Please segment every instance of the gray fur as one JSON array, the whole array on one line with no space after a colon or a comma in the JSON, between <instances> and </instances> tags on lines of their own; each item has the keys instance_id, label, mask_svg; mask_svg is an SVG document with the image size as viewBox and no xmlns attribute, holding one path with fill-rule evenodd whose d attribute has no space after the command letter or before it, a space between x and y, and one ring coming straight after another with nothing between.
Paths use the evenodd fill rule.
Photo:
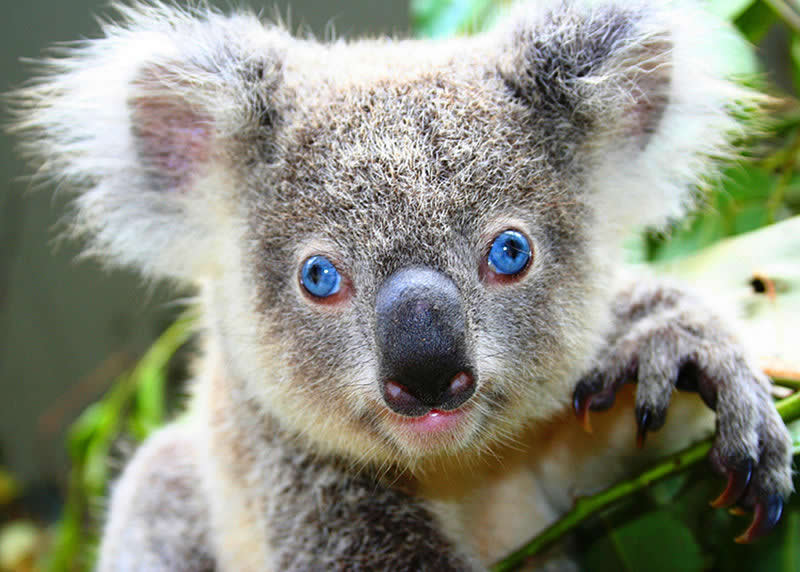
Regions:
<instances>
[{"instance_id":1,"label":"gray fur","mask_svg":"<svg viewBox=\"0 0 800 572\"><path fill-rule=\"evenodd\" d=\"M751 97L722 79L711 63L713 36L689 4L575 1L540 7L524 4L487 35L438 42L383 40L324 43L298 39L245 13L233 16L155 5L120 8L123 20L48 65L39 83L18 93L20 124L45 176L63 177L78 185L76 230L91 236L93 251L114 263L133 265L149 277L170 277L199 286L204 347L191 414L185 426L164 429L136 455L114 492L100 560L100 570L205 570L323 569L480 569L554 520L579 495L633 471L639 460L683 445L709 427L705 414L682 402L664 413L686 357L692 355L701 381L696 387L718 414L717 467L744 453L759 463L749 505L789 492L788 436L758 375L718 319L691 297L663 287L625 289L618 278L622 239L642 224L661 224L682 213L696 185L716 168L712 157L727 152L734 103ZM384 281L400 269L421 265L446 275L457 287L465 316L465 351L475 370L476 388L453 431L416 437L406 420L388 410L381 395L374 297ZM607 415L591 442L566 411L579 378L611 395L638 364L638 407L653 410L652 430L667 422L641 458L630 454L630 414ZM525 275L508 282L488 280L485 260L494 237L510 227L529 236L534 258ZM298 283L299 268L310 255L326 255L343 275L343 294L332 303L313 302Z\"/></svg>"},{"instance_id":2,"label":"gray fur","mask_svg":"<svg viewBox=\"0 0 800 572\"><path fill-rule=\"evenodd\" d=\"M135 458L126 468L124 475L115 485L111 500L114 510L106 526L106 535L98 567L128 572L143 570L154 572L214 572L214 558L210 551L208 507L199 487L199 471L196 447L191 432L185 427L174 425L164 428L152 439L137 451ZM169 491L169 495L153 495L151 491ZM179 538L181 542L165 542L165 538Z\"/></svg>"}]
</instances>

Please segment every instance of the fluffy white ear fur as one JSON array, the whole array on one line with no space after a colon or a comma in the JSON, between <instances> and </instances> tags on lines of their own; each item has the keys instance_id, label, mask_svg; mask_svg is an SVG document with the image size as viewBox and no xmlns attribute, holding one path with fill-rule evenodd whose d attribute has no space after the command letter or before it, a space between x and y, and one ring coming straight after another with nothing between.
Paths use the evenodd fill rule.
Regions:
<instances>
[{"instance_id":1,"label":"fluffy white ear fur","mask_svg":"<svg viewBox=\"0 0 800 572\"><path fill-rule=\"evenodd\" d=\"M735 111L745 106L752 108L759 96L725 79L726 64L719 48L721 36L732 32L692 1L580 0L573 2L518 3L499 29L500 36L513 42L532 41L537 45L560 44L563 58L575 58L576 69L586 65L586 55L576 45L596 49L605 42L608 53L574 76L560 79L563 89L581 101L574 113L594 123L579 153L582 168L588 169L587 188L597 213L602 213L602 222L611 233L622 238L637 226L662 226L685 213L687 206L691 206L706 177L713 177L716 160L731 153L729 141L741 127L734 118ZM608 15L615 12L622 14L629 29L619 29L623 24ZM526 46L529 61L537 47ZM535 60L528 73L533 76L538 72Z\"/></svg>"},{"instance_id":2,"label":"fluffy white ear fur","mask_svg":"<svg viewBox=\"0 0 800 572\"><path fill-rule=\"evenodd\" d=\"M289 35L277 28L265 28L255 17L247 15L223 16L213 13L147 4L134 8L118 5L122 21L104 26L105 37L60 48L53 58L43 61L40 81L15 93L19 130L27 132L30 154L40 159L40 175L64 180L82 190L76 200L76 231L91 238L89 250L117 263L135 265L147 275L195 279L216 271L217 251L236 223L230 198L219 194L233 184L214 184L219 178L232 176L225 169L225 140L252 118L254 94L268 94L280 74L279 53Z\"/></svg>"}]
</instances>

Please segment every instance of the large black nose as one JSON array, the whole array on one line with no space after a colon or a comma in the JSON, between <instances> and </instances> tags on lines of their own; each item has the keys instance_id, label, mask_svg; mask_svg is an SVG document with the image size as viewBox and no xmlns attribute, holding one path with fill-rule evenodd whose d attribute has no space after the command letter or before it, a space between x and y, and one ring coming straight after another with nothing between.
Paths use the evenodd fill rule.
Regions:
<instances>
[{"instance_id":1,"label":"large black nose","mask_svg":"<svg viewBox=\"0 0 800 572\"><path fill-rule=\"evenodd\" d=\"M475 388L474 375L467 358L466 327L460 293L450 278L438 271L423 267L412 267L397 271L383 283L376 297L376 336L381 359L382 394L388 406L396 412L411 416L423 415L433 408L447 410L457 408L471 396Z\"/></svg>"}]
</instances>

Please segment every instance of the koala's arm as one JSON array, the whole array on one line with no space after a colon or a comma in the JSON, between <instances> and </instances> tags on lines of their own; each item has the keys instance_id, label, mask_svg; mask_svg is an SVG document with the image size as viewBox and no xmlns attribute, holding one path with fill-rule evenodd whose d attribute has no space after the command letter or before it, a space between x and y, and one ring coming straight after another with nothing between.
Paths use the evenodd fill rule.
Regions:
<instances>
[{"instance_id":1,"label":"koala's arm","mask_svg":"<svg viewBox=\"0 0 800 572\"><path fill-rule=\"evenodd\" d=\"M718 507L736 504L755 511L753 524L738 540L747 542L772 529L780 517L784 500L791 491L791 438L773 403L769 390L769 380L752 363L722 320L712 312L702 300L673 286L653 281L641 281L622 288L613 299L613 326L607 337L607 343L596 357L591 369L576 386L573 405L580 419L587 425L589 410L605 410L613 405L617 391L626 383L636 383L635 411L639 447L643 445L647 432L661 429L669 415L668 410L675 389L696 392L707 406L716 412L716 436L710 457L714 469L728 478L728 487L713 504Z\"/></svg>"},{"instance_id":2,"label":"koala's arm","mask_svg":"<svg viewBox=\"0 0 800 572\"><path fill-rule=\"evenodd\" d=\"M111 496L109 518L104 531L97 568L99 572L132 572L145 570L155 572L211 572L216 568L210 551L208 507L201 489L201 481L197 465L196 439L188 426L172 425L159 430L139 449L115 485Z\"/></svg>"}]
</instances>

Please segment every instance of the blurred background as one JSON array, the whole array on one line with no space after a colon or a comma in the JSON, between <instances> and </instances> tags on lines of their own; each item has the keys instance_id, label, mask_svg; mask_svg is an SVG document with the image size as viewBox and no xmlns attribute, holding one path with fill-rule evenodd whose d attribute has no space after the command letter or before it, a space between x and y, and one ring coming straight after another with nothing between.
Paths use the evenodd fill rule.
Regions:
<instances>
[{"instance_id":1,"label":"blurred background","mask_svg":"<svg viewBox=\"0 0 800 572\"><path fill-rule=\"evenodd\" d=\"M32 188L11 136L0 132L0 329L0 570L83 570L92 559L83 548L95 539L91 522L115 464L107 459L142 438L167 415L180 392L178 380L185 377L185 360L170 358L188 337L185 322L174 322L183 309L174 301L187 294L158 285L144 286L134 273L104 270L95 260L79 258L80 244L58 239L68 198L53 188ZM715 189L703 214L674 230L669 237L646 234L632 241L632 259L665 265L688 258L723 239L740 235L790 219L800 212L800 178L795 174L800 146L800 112L794 99L800 79L800 13L794 0L711 0L712 10L735 25L744 43L728 47L733 70L758 75L760 83L780 98L772 123L760 140L746 143L754 162L745 168L731 167L723 188ZM378 35L442 35L471 32L489 22L502 0L283 0L260 5L251 0L245 2L270 16L275 9L294 31L306 26L319 37ZM99 35L95 16L113 13L106 2L83 0L31 0L4 4L0 30L0 93L23 85L31 71L23 60L40 57L49 45ZM581 541L591 543L586 569L636 570L634 554L613 554L596 539L611 529L624 541L626 526L635 523L639 539L658 511L655 532L662 545L670 539L671 521L661 513L675 494L690 498L705 512L679 515L707 518L705 490L689 477L647 500L653 512L623 510L582 531ZM760 570L771 570L762 554L778 553L775 570L800 570L800 512L790 513L785 519L797 534L774 535L764 552L712 554L707 542L697 542L697 559L681 563L667 560L668 570L747 569L758 558ZM743 277L757 289L796 293L791 271L786 276ZM685 548L688 535L708 524L700 522L691 530L676 532L674 541ZM160 335L159 352L147 351ZM719 537L732 538L722 522ZM783 318L798 320L800 314L783 312ZM9 115L0 106L0 122L6 123ZM772 242L754 248L773 251ZM649 572L661 568L650 559ZM628 561L627 567L615 568L617 561Z\"/></svg>"}]
</instances>

